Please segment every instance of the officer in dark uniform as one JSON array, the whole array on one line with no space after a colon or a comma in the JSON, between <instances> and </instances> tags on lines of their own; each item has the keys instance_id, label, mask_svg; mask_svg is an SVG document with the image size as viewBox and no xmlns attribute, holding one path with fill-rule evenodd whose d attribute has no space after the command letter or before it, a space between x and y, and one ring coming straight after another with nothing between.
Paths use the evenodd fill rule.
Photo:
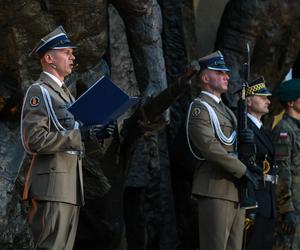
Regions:
<instances>
[{"instance_id":1,"label":"officer in dark uniform","mask_svg":"<svg viewBox=\"0 0 300 250\"><path fill-rule=\"evenodd\" d=\"M275 190L276 177L274 171L274 162L275 152L270 136L264 128L261 120L262 116L269 112L270 101L267 97L272 95L267 88L266 89L264 78L260 77L250 83L246 90L248 126L254 133L254 140L256 147L256 158L255 162L257 167L261 170L261 179L259 182L258 189L255 190L255 196L258 203L258 208L247 210L246 218L246 233L245 242L247 250L271 250L275 224L275 213L276 209ZM251 227L249 223L252 223Z\"/></svg>"}]
</instances>

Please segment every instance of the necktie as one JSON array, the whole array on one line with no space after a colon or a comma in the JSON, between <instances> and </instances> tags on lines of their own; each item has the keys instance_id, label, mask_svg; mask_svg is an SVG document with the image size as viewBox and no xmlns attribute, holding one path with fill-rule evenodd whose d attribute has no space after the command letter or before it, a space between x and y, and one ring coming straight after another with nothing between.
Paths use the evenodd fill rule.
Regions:
<instances>
[{"instance_id":1,"label":"necktie","mask_svg":"<svg viewBox=\"0 0 300 250\"><path fill-rule=\"evenodd\" d=\"M66 85L65 84L64 82L62 85L63 86L61 86L64 91L64 92L68 93L68 89Z\"/></svg>"},{"instance_id":2,"label":"necktie","mask_svg":"<svg viewBox=\"0 0 300 250\"><path fill-rule=\"evenodd\" d=\"M68 88L64 82L61 87L62 87L63 90L73 103L74 99Z\"/></svg>"},{"instance_id":3,"label":"necktie","mask_svg":"<svg viewBox=\"0 0 300 250\"><path fill-rule=\"evenodd\" d=\"M221 101L219 103L221 107L223 112L226 113L227 113L226 107L224 103Z\"/></svg>"},{"instance_id":4,"label":"necktie","mask_svg":"<svg viewBox=\"0 0 300 250\"><path fill-rule=\"evenodd\" d=\"M226 108L228 107L221 101L219 103L221 109L223 113L223 115L224 115L233 123L231 124L235 124L236 123L235 118L233 113L229 111L230 110Z\"/></svg>"}]
</instances>

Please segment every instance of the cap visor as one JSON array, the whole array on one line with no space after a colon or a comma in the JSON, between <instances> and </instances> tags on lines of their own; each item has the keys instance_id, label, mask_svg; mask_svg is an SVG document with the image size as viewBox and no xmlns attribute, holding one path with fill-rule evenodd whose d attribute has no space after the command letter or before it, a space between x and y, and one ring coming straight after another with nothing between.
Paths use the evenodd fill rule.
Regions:
<instances>
[{"instance_id":1,"label":"cap visor","mask_svg":"<svg viewBox=\"0 0 300 250\"><path fill-rule=\"evenodd\" d=\"M230 68L229 70L226 66L222 65L219 65L221 66L216 66L212 67L212 66L207 67L207 69L213 70L220 71L230 72Z\"/></svg>"},{"instance_id":2,"label":"cap visor","mask_svg":"<svg viewBox=\"0 0 300 250\"><path fill-rule=\"evenodd\" d=\"M56 46L50 49L59 49L72 48L76 48L78 47L72 44L63 44Z\"/></svg>"},{"instance_id":3,"label":"cap visor","mask_svg":"<svg viewBox=\"0 0 300 250\"><path fill-rule=\"evenodd\" d=\"M255 94L255 95L266 96L270 96L273 94L267 89L262 89L256 93Z\"/></svg>"}]
</instances>

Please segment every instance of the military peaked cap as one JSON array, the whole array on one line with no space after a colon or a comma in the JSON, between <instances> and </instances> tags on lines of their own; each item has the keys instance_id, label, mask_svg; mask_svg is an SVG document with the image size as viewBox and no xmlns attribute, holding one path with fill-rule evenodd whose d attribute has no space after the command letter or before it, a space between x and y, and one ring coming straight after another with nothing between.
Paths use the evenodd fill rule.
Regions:
<instances>
[{"instance_id":1,"label":"military peaked cap","mask_svg":"<svg viewBox=\"0 0 300 250\"><path fill-rule=\"evenodd\" d=\"M227 67L225 63L224 58L221 52L219 50L217 51L212 53L204 57L198 59L200 66L200 70L207 69L221 71L230 71Z\"/></svg>"},{"instance_id":2,"label":"military peaked cap","mask_svg":"<svg viewBox=\"0 0 300 250\"><path fill-rule=\"evenodd\" d=\"M71 42L62 26L59 26L49 34L42 38L32 51L31 54L36 54L40 56L52 49L56 49L73 48L77 48Z\"/></svg>"},{"instance_id":3,"label":"military peaked cap","mask_svg":"<svg viewBox=\"0 0 300 250\"><path fill-rule=\"evenodd\" d=\"M300 96L300 79L294 79L296 78L286 81L282 82L275 92L275 94L279 99L280 100L284 102L292 101L298 99Z\"/></svg>"},{"instance_id":4,"label":"military peaked cap","mask_svg":"<svg viewBox=\"0 0 300 250\"><path fill-rule=\"evenodd\" d=\"M245 93L246 97L255 95L264 96L270 96L272 95L270 91L267 88L265 84L265 81L263 76L260 77L250 82L248 86L246 87L246 91Z\"/></svg>"}]
</instances>

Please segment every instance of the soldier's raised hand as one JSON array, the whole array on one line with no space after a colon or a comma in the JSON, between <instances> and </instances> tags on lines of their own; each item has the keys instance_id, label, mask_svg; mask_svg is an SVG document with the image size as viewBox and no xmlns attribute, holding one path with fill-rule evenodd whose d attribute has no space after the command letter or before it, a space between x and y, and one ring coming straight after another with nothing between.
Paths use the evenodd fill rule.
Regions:
<instances>
[{"instance_id":1,"label":"soldier's raised hand","mask_svg":"<svg viewBox=\"0 0 300 250\"><path fill-rule=\"evenodd\" d=\"M200 65L198 61L196 60L194 60L190 62L190 63L186 68L186 72L178 79L181 85L191 85L191 80L196 74L196 73L200 71Z\"/></svg>"}]
</instances>

